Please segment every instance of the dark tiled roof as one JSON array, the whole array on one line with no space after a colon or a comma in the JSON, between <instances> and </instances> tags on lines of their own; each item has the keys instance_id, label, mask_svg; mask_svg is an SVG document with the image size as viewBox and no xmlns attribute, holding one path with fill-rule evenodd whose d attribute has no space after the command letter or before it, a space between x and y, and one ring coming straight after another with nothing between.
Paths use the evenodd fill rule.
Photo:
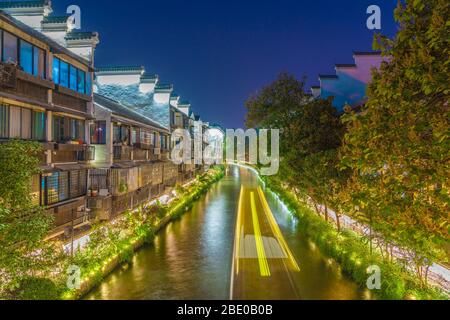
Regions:
<instances>
[{"instance_id":1,"label":"dark tiled roof","mask_svg":"<svg viewBox=\"0 0 450 320\"><path fill-rule=\"evenodd\" d=\"M180 101L178 105L180 107L189 107L191 105L189 101L185 100L181 101Z\"/></svg>"},{"instance_id":2,"label":"dark tiled roof","mask_svg":"<svg viewBox=\"0 0 450 320\"><path fill-rule=\"evenodd\" d=\"M101 73L105 73L124 72L144 72L145 68L142 66L114 66L110 67L98 67L96 68L96 72Z\"/></svg>"},{"instance_id":3,"label":"dark tiled roof","mask_svg":"<svg viewBox=\"0 0 450 320\"><path fill-rule=\"evenodd\" d=\"M83 40L90 39L94 37L98 37L98 33L96 32L69 32L65 37L66 40Z\"/></svg>"},{"instance_id":4,"label":"dark tiled roof","mask_svg":"<svg viewBox=\"0 0 450 320\"><path fill-rule=\"evenodd\" d=\"M364 52L360 51L355 51L352 53L356 56L360 56L375 55L377 56L381 55L381 51Z\"/></svg>"},{"instance_id":5,"label":"dark tiled roof","mask_svg":"<svg viewBox=\"0 0 450 320\"><path fill-rule=\"evenodd\" d=\"M67 55L85 65L89 65L88 61L72 52L66 48L62 46L55 41L43 34L43 33L39 32L4 12L0 10L0 19L8 22L24 32L29 34L35 38L49 45L54 53L59 53Z\"/></svg>"},{"instance_id":6,"label":"dark tiled roof","mask_svg":"<svg viewBox=\"0 0 450 320\"><path fill-rule=\"evenodd\" d=\"M4 9L23 8L37 8L44 7L49 2L45 0L39 0L37 1L1 1L0 4L0 9Z\"/></svg>"},{"instance_id":7,"label":"dark tiled roof","mask_svg":"<svg viewBox=\"0 0 450 320\"><path fill-rule=\"evenodd\" d=\"M122 105L118 102L98 94L94 94L94 102L102 106L107 108L117 115L122 116L131 120L150 126L154 127L154 128L167 131L168 129L164 127L156 122Z\"/></svg>"},{"instance_id":8,"label":"dark tiled roof","mask_svg":"<svg viewBox=\"0 0 450 320\"><path fill-rule=\"evenodd\" d=\"M44 17L43 23L46 24L63 24L68 22L69 16L46 16L48 17Z\"/></svg>"},{"instance_id":9,"label":"dark tiled roof","mask_svg":"<svg viewBox=\"0 0 450 320\"><path fill-rule=\"evenodd\" d=\"M173 85L171 84L158 84L155 89L155 91L173 91Z\"/></svg>"},{"instance_id":10,"label":"dark tiled roof","mask_svg":"<svg viewBox=\"0 0 450 320\"><path fill-rule=\"evenodd\" d=\"M154 83L158 81L159 77L159 76L155 74L151 75L143 74L145 75L141 76L141 82L144 83Z\"/></svg>"},{"instance_id":11,"label":"dark tiled roof","mask_svg":"<svg viewBox=\"0 0 450 320\"><path fill-rule=\"evenodd\" d=\"M336 75L319 75L319 78L322 79L338 79L338 76Z\"/></svg>"},{"instance_id":12,"label":"dark tiled roof","mask_svg":"<svg viewBox=\"0 0 450 320\"><path fill-rule=\"evenodd\" d=\"M357 67L356 64L336 64L336 68L352 68Z\"/></svg>"}]
</instances>

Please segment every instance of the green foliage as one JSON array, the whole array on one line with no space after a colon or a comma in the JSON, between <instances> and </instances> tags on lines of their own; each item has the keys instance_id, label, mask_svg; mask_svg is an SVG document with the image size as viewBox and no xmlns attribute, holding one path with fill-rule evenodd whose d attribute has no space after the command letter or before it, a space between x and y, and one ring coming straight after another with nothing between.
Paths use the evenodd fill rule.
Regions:
<instances>
[{"instance_id":1,"label":"green foliage","mask_svg":"<svg viewBox=\"0 0 450 320\"><path fill-rule=\"evenodd\" d=\"M305 80L298 81L293 75L282 73L275 81L247 100L246 105L248 110L246 126L251 127L281 129L280 152L285 157L289 157L295 163L296 159L305 155L334 148L340 145L343 128L339 120L338 112L332 105L332 100L314 100L305 91Z\"/></svg>"},{"instance_id":2,"label":"green foliage","mask_svg":"<svg viewBox=\"0 0 450 320\"><path fill-rule=\"evenodd\" d=\"M17 300L45 300L50 301L59 299L60 291L57 285L53 281L49 279L28 277L22 280L20 286L21 289L17 292Z\"/></svg>"},{"instance_id":3,"label":"green foliage","mask_svg":"<svg viewBox=\"0 0 450 320\"><path fill-rule=\"evenodd\" d=\"M19 141L11 141L7 143L0 144L0 271L0 296L20 288L22 280L34 274L47 275L50 265L58 258L60 253L53 244L43 241L49 230L53 221L52 217L47 213L45 209L35 204L31 190L32 178L39 173L39 154L43 151L39 143ZM33 252L39 252L39 254L29 254Z\"/></svg>"},{"instance_id":4,"label":"green foliage","mask_svg":"<svg viewBox=\"0 0 450 320\"><path fill-rule=\"evenodd\" d=\"M342 151L342 167L352 169L353 175L349 187L348 212L363 222L368 222L376 230L398 244L409 247L417 253L413 258L418 266L426 266L436 260L446 260L442 250L443 244L449 242L450 182L450 110L449 106L450 60L450 27L447 20L450 15L450 3L445 0L416 0L398 4L395 16L401 28L393 40L377 35L374 45L388 58L379 71L374 71L373 80L368 89L368 102L361 114L350 113L344 118L348 131Z\"/></svg>"},{"instance_id":5,"label":"green foliage","mask_svg":"<svg viewBox=\"0 0 450 320\"><path fill-rule=\"evenodd\" d=\"M315 243L317 244L321 252L337 261L345 272L350 276L362 287L366 287L366 282L368 278L367 269L369 266L376 265L380 267L382 274L382 289L376 292L377 297L381 299L400 300L406 298L411 294L417 298L436 299L448 299L445 295L437 290L423 287L417 277L395 262L385 260L379 253L371 251L365 238L360 236L349 230L339 232L330 224L320 218L307 207L298 201L295 195L285 190L281 185L280 181L274 178L265 179L271 190L280 196L282 200L293 214L299 218L299 226L302 232Z\"/></svg>"}]
</instances>

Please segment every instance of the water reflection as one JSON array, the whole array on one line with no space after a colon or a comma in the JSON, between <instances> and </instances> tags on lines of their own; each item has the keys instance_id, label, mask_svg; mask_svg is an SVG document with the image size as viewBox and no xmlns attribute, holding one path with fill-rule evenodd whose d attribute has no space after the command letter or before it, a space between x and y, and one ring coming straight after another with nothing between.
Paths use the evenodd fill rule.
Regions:
<instances>
[{"instance_id":1,"label":"water reflection","mask_svg":"<svg viewBox=\"0 0 450 320\"><path fill-rule=\"evenodd\" d=\"M193 209L179 220L167 226L155 239L154 245L146 247L137 253L131 266L127 269L120 268L110 276L96 289L85 298L89 299L130 300L163 299L229 299L235 223L241 185L250 186L258 185L254 174L247 170L234 166L230 166L224 179L218 183L199 201L194 205ZM335 264L330 265L318 250L310 246L309 241L300 234L297 220L269 193L267 199L287 242L300 266L301 270L294 279L300 291L300 296L305 299L362 299L368 294L361 291L351 282L343 276Z\"/></svg>"}]
</instances>

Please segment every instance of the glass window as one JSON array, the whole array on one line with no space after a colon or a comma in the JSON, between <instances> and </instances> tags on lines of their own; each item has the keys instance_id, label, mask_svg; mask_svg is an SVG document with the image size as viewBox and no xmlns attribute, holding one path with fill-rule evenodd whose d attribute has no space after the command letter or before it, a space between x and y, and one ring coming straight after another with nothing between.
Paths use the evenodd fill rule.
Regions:
<instances>
[{"instance_id":1,"label":"glass window","mask_svg":"<svg viewBox=\"0 0 450 320\"><path fill-rule=\"evenodd\" d=\"M85 94L85 87L86 73L84 71L78 70L77 80L78 84L78 92Z\"/></svg>"},{"instance_id":2,"label":"glass window","mask_svg":"<svg viewBox=\"0 0 450 320\"><path fill-rule=\"evenodd\" d=\"M33 75L43 78L45 78L45 51L39 48L35 47L34 46L33 53Z\"/></svg>"},{"instance_id":3,"label":"glass window","mask_svg":"<svg viewBox=\"0 0 450 320\"><path fill-rule=\"evenodd\" d=\"M139 132L137 128L132 128L131 143L133 144L137 144L139 142L138 139Z\"/></svg>"},{"instance_id":4,"label":"glass window","mask_svg":"<svg viewBox=\"0 0 450 320\"><path fill-rule=\"evenodd\" d=\"M17 44L18 39L14 36L11 34L7 32L3 32L3 53L2 58L4 62L17 62L18 55Z\"/></svg>"},{"instance_id":5,"label":"glass window","mask_svg":"<svg viewBox=\"0 0 450 320\"><path fill-rule=\"evenodd\" d=\"M9 138L9 107L4 105L0 105L0 138Z\"/></svg>"},{"instance_id":6,"label":"glass window","mask_svg":"<svg viewBox=\"0 0 450 320\"><path fill-rule=\"evenodd\" d=\"M72 90L77 91L77 69L71 65L69 66L70 70L70 84L69 88Z\"/></svg>"},{"instance_id":7,"label":"glass window","mask_svg":"<svg viewBox=\"0 0 450 320\"><path fill-rule=\"evenodd\" d=\"M15 139L19 139L21 135L21 109L20 107L10 106L9 114L10 118L9 131L9 137Z\"/></svg>"},{"instance_id":8,"label":"glass window","mask_svg":"<svg viewBox=\"0 0 450 320\"><path fill-rule=\"evenodd\" d=\"M70 119L70 138L74 141L84 142L84 121L75 119Z\"/></svg>"},{"instance_id":9,"label":"glass window","mask_svg":"<svg viewBox=\"0 0 450 320\"><path fill-rule=\"evenodd\" d=\"M69 65L65 62L60 60L60 80L59 84L62 86L69 88Z\"/></svg>"},{"instance_id":10,"label":"glass window","mask_svg":"<svg viewBox=\"0 0 450 320\"><path fill-rule=\"evenodd\" d=\"M121 142L120 133L120 127L115 125L114 124L113 131L113 142L115 143L119 143Z\"/></svg>"},{"instance_id":11,"label":"glass window","mask_svg":"<svg viewBox=\"0 0 450 320\"><path fill-rule=\"evenodd\" d=\"M91 127L91 143L94 144L106 144L106 121L96 121Z\"/></svg>"},{"instance_id":12,"label":"glass window","mask_svg":"<svg viewBox=\"0 0 450 320\"><path fill-rule=\"evenodd\" d=\"M126 144L128 145L130 141L129 127L123 126L121 128L121 141Z\"/></svg>"},{"instance_id":13,"label":"glass window","mask_svg":"<svg viewBox=\"0 0 450 320\"><path fill-rule=\"evenodd\" d=\"M142 144L149 145L153 144L152 143L152 138L151 133L145 130L141 130L140 139Z\"/></svg>"},{"instance_id":14,"label":"glass window","mask_svg":"<svg viewBox=\"0 0 450 320\"><path fill-rule=\"evenodd\" d=\"M65 141L67 137L66 137L64 128L65 126L65 120L63 117L55 116L53 119L53 125L54 141L59 143Z\"/></svg>"},{"instance_id":15,"label":"glass window","mask_svg":"<svg viewBox=\"0 0 450 320\"><path fill-rule=\"evenodd\" d=\"M32 115L32 139L34 140L43 141L45 140L46 116L44 112L38 112L34 111Z\"/></svg>"},{"instance_id":16,"label":"glass window","mask_svg":"<svg viewBox=\"0 0 450 320\"><path fill-rule=\"evenodd\" d=\"M33 74L33 46L29 43L25 41L21 40L20 41L20 65L21 67L26 73Z\"/></svg>"},{"instance_id":17,"label":"glass window","mask_svg":"<svg viewBox=\"0 0 450 320\"><path fill-rule=\"evenodd\" d=\"M55 84L59 84L60 80L60 60L58 58L54 58L53 61L53 80Z\"/></svg>"},{"instance_id":18,"label":"glass window","mask_svg":"<svg viewBox=\"0 0 450 320\"><path fill-rule=\"evenodd\" d=\"M86 78L86 89L85 91L87 95L91 95L92 91L92 81L91 79L92 75L91 73L87 73Z\"/></svg>"},{"instance_id":19,"label":"glass window","mask_svg":"<svg viewBox=\"0 0 450 320\"><path fill-rule=\"evenodd\" d=\"M31 133L31 111L30 109L22 108L21 111L21 133L20 137L21 139L30 140L32 136Z\"/></svg>"}]
</instances>

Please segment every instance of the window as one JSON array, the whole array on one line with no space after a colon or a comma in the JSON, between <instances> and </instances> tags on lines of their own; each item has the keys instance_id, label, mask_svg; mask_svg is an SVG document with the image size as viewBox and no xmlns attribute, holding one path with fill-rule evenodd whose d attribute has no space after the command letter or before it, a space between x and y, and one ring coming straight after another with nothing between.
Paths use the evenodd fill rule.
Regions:
<instances>
[{"instance_id":1,"label":"window","mask_svg":"<svg viewBox=\"0 0 450 320\"><path fill-rule=\"evenodd\" d=\"M0 138L9 138L9 107L4 105L0 105Z\"/></svg>"},{"instance_id":2,"label":"window","mask_svg":"<svg viewBox=\"0 0 450 320\"><path fill-rule=\"evenodd\" d=\"M92 125L91 126L91 143L100 145L102 144L106 144L106 121L97 121Z\"/></svg>"},{"instance_id":3,"label":"window","mask_svg":"<svg viewBox=\"0 0 450 320\"><path fill-rule=\"evenodd\" d=\"M46 117L45 113L24 108L12 106L0 105L0 138L7 139L14 138L27 140L31 139L39 141L44 141L46 136L45 133L45 127Z\"/></svg>"},{"instance_id":4,"label":"window","mask_svg":"<svg viewBox=\"0 0 450 320\"><path fill-rule=\"evenodd\" d=\"M45 51L39 48L35 47L33 47L33 75L43 78L46 78L46 74L45 70L46 66L45 61Z\"/></svg>"},{"instance_id":5,"label":"window","mask_svg":"<svg viewBox=\"0 0 450 320\"><path fill-rule=\"evenodd\" d=\"M130 141L130 135L129 128L126 126L124 126L114 125L113 132L113 142L116 143L122 143L128 145Z\"/></svg>"},{"instance_id":6,"label":"window","mask_svg":"<svg viewBox=\"0 0 450 320\"><path fill-rule=\"evenodd\" d=\"M71 141L84 142L85 138L85 124L83 120L73 119L65 117L59 116L53 116L53 128L54 138L55 142L60 143L64 143L70 140Z\"/></svg>"},{"instance_id":7,"label":"window","mask_svg":"<svg viewBox=\"0 0 450 320\"><path fill-rule=\"evenodd\" d=\"M139 143L139 138L138 140L139 134L139 129L135 128L132 128L131 137L131 142L133 145Z\"/></svg>"},{"instance_id":8,"label":"window","mask_svg":"<svg viewBox=\"0 0 450 320\"><path fill-rule=\"evenodd\" d=\"M59 71L60 75L59 84L62 86L69 88L69 65L65 62L60 60L60 69Z\"/></svg>"},{"instance_id":9,"label":"window","mask_svg":"<svg viewBox=\"0 0 450 320\"><path fill-rule=\"evenodd\" d=\"M18 38L10 33L0 30L0 42L2 61L7 62L12 62L17 63L24 72L43 78L45 78L45 74L46 52L26 41Z\"/></svg>"},{"instance_id":10,"label":"window","mask_svg":"<svg viewBox=\"0 0 450 320\"><path fill-rule=\"evenodd\" d=\"M18 60L17 41L18 41L17 37L16 37L11 34L7 32L3 32L3 44L2 57L2 61L7 62L17 62Z\"/></svg>"},{"instance_id":11,"label":"window","mask_svg":"<svg viewBox=\"0 0 450 320\"><path fill-rule=\"evenodd\" d=\"M46 116L44 112L33 112L32 117L32 136L33 140L44 141L46 136L45 132L46 126Z\"/></svg>"},{"instance_id":12,"label":"window","mask_svg":"<svg viewBox=\"0 0 450 320\"><path fill-rule=\"evenodd\" d=\"M56 172L42 179L42 186L45 196L44 205L51 205L56 204L60 202L79 197L85 195L87 190L87 170L78 170L80 171L62 172Z\"/></svg>"},{"instance_id":13,"label":"window","mask_svg":"<svg viewBox=\"0 0 450 320\"><path fill-rule=\"evenodd\" d=\"M21 126L21 133L20 138L23 139L27 140L31 139L32 130L31 129L31 110L29 109L22 108L21 111L21 118L20 122Z\"/></svg>"},{"instance_id":14,"label":"window","mask_svg":"<svg viewBox=\"0 0 450 320\"><path fill-rule=\"evenodd\" d=\"M27 72L25 73L33 74L33 46L29 43L25 41L21 40L20 41L20 65L23 71Z\"/></svg>"},{"instance_id":15,"label":"window","mask_svg":"<svg viewBox=\"0 0 450 320\"><path fill-rule=\"evenodd\" d=\"M91 95L92 84L91 73L87 73L89 74L86 74L86 80L85 91L87 95Z\"/></svg>"},{"instance_id":16,"label":"window","mask_svg":"<svg viewBox=\"0 0 450 320\"><path fill-rule=\"evenodd\" d=\"M147 145L151 145L152 143L152 135L149 131L143 130L141 130L140 135L140 139L141 143Z\"/></svg>"},{"instance_id":17,"label":"window","mask_svg":"<svg viewBox=\"0 0 450 320\"><path fill-rule=\"evenodd\" d=\"M58 58L54 58L53 61L53 80L55 84L59 84L60 76L60 60Z\"/></svg>"},{"instance_id":18,"label":"window","mask_svg":"<svg viewBox=\"0 0 450 320\"><path fill-rule=\"evenodd\" d=\"M86 85L85 84L86 78L86 74L84 71L80 70L78 70L77 76L77 80L78 92L82 93L82 94L86 93L85 90Z\"/></svg>"},{"instance_id":19,"label":"window","mask_svg":"<svg viewBox=\"0 0 450 320\"><path fill-rule=\"evenodd\" d=\"M68 172L56 172L45 178L44 185L44 189L46 193L46 198L45 205L50 205L58 203L62 201L68 200L68 188L69 190L68 183Z\"/></svg>"},{"instance_id":20,"label":"window","mask_svg":"<svg viewBox=\"0 0 450 320\"><path fill-rule=\"evenodd\" d=\"M74 66L70 65L69 67L70 71L70 78L69 76L70 81L69 85L71 90L76 91L77 91L77 70Z\"/></svg>"},{"instance_id":21,"label":"window","mask_svg":"<svg viewBox=\"0 0 450 320\"><path fill-rule=\"evenodd\" d=\"M53 119L53 129L54 141L59 143L65 141L67 136L65 134L65 119L64 117L54 116Z\"/></svg>"},{"instance_id":22,"label":"window","mask_svg":"<svg viewBox=\"0 0 450 320\"><path fill-rule=\"evenodd\" d=\"M84 142L85 133L84 130L84 121L75 119L70 119L70 138L74 141Z\"/></svg>"},{"instance_id":23,"label":"window","mask_svg":"<svg viewBox=\"0 0 450 320\"><path fill-rule=\"evenodd\" d=\"M84 94L91 95L91 75L79 69L72 65L61 60L57 58L53 58L53 80L55 83L72 90Z\"/></svg>"}]
</instances>

